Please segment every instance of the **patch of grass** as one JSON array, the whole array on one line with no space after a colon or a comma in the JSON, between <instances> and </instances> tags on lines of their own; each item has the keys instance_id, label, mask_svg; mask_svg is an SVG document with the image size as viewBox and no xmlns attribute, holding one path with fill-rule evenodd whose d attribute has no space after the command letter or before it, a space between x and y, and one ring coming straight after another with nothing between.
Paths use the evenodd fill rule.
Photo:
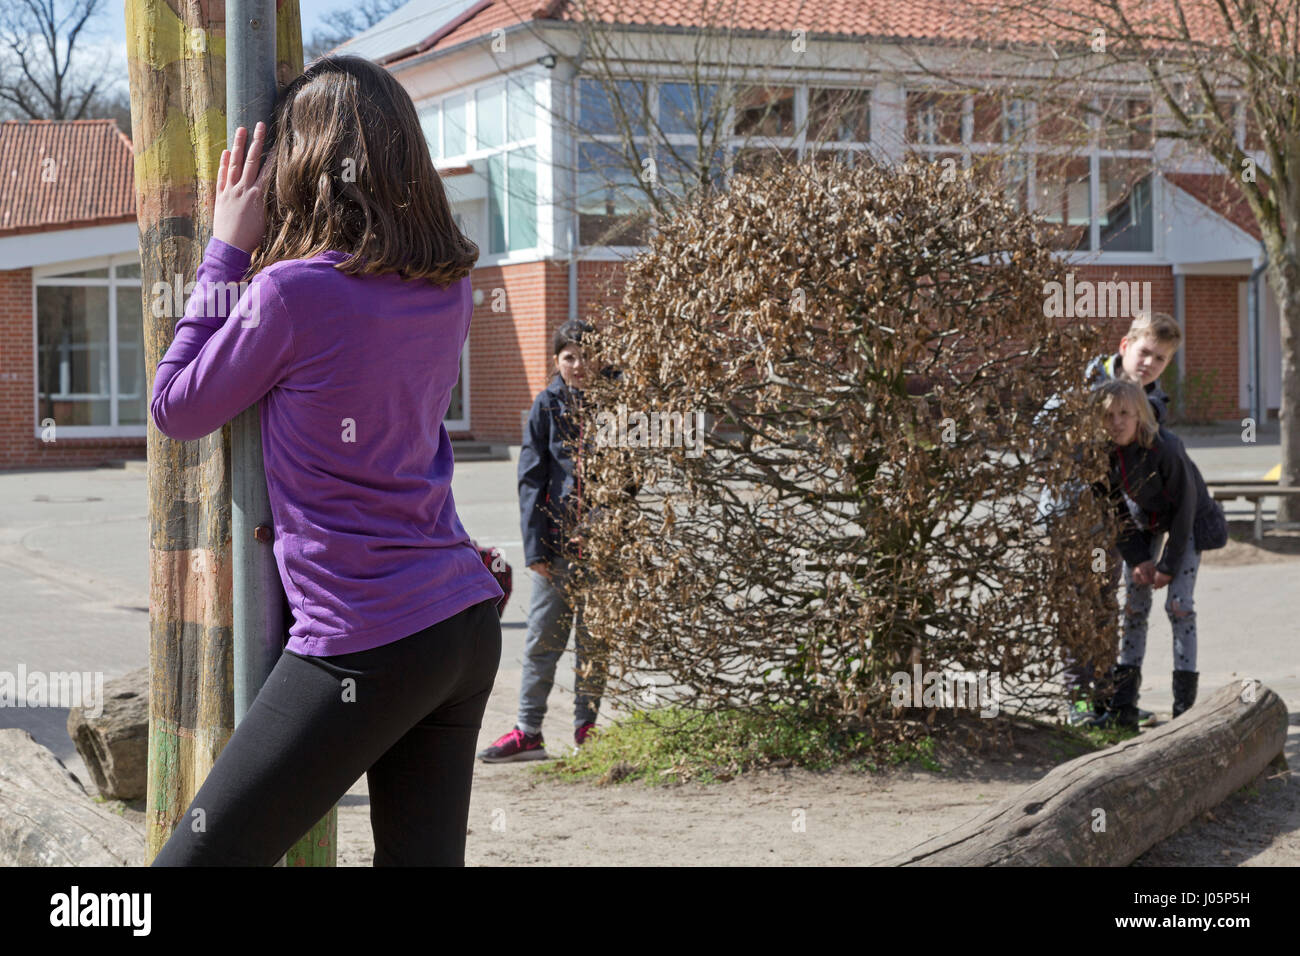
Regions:
<instances>
[{"instance_id":1,"label":"patch of grass","mask_svg":"<svg viewBox=\"0 0 1300 956\"><path fill-rule=\"evenodd\" d=\"M832 729L828 721L811 718L793 708L773 715L738 711L704 714L671 707L633 713L619 723L598 730L576 754L538 765L534 771L554 778L583 779L605 784L636 780L652 784L687 781L710 782L731 780L738 773L766 767L799 767L821 771L845 764L861 770L876 771L881 764L895 766L915 762L932 771L941 769L934 757L934 739L877 741L865 732Z\"/></svg>"},{"instance_id":2,"label":"patch of grass","mask_svg":"<svg viewBox=\"0 0 1300 956\"><path fill-rule=\"evenodd\" d=\"M940 774L953 746L962 748L963 728L984 726L982 721L948 726L942 721L931 727L918 720L876 722L875 733L834 729L828 720L812 718L800 708L787 707L766 713L733 710L709 715L672 706L633 713L618 723L595 731L578 752L538 764L531 770L552 779L585 780L602 785L638 780L650 785L692 781L706 783L727 781L741 773L757 769L799 767L811 770L825 770L837 767L872 773L908 765ZM1013 726L1029 732L1051 761L1058 763L1129 740L1139 733L1133 730L1070 727L1026 717ZM991 743L988 733L981 739L968 734L965 748L979 753ZM1000 730L992 734L993 747L1000 747Z\"/></svg>"},{"instance_id":3,"label":"patch of grass","mask_svg":"<svg viewBox=\"0 0 1300 956\"><path fill-rule=\"evenodd\" d=\"M1103 749L1137 737L1140 732L1136 729L1128 729L1116 727L1104 728L1085 727L1085 728L1067 727L1062 729L1067 739L1072 735L1077 735L1077 738L1087 743L1090 750Z\"/></svg>"},{"instance_id":4,"label":"patch of grass","mask_svg":"<svg viewBox=\"0 0 1300 956\"><path fill-rule=\"evenodd\" d=\"M934 737L926 737L916 741L905 741L888 746L888 762L895 766L911 762L916 762L926 769L935 772L942 772L942 767L934 757L935 741Z\"/></svg>"}]
</instances>

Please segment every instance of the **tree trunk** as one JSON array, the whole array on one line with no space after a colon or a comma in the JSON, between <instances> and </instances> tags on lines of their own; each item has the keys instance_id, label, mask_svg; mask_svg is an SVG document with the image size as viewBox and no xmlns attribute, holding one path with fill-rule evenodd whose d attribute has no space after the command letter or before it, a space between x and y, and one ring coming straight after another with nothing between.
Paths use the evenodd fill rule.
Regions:
<instances>
[{"instance_id":1,"label":"tree trunk","mask_svg":"<svg viewBox=\"0 0 1300 956\"><path fill-rule=\"evenodd\" d=\"M879 864L943 866L1045 865L1124 866L1254 779L1282 754L1287 732L1288 709L1277 695L1256 682L1242 681L1222 687L1178 719L1117 746L1083 756L1056 767L1034 785L969 822Z\"/></svg>"},{"instance_id":2,"label":"tree trunk","mask_svg":"<svg viewBox=\"0 0 1300 956\"><path fill-rule=\"evenodd\" d=\"M230 454L229 427L196 441L176 442L160 434L150 421L147 443L150 520L151 663L147 805L147 861L151 861L167 840L233 731L233 685ZM193 281L210 235L216 176L226 137L224 6L171 0L126 0L126 18L147 372L151 392L157 365L169 345L187 298L185 284ZM297 0L277 0L277 75L281 88L302 72L301 27ZM291 865L334 863L333 811L287 854Z\"/></svg>"},{"instance_id":3,"label":"tree trunk","mask_svg":"<svg viewBox=\"0 0 1300 956\"><path fill-rule=\"evenodd\" d=\"M1270 255L1269 283L1279 306L1281 359L1281 398L1280 407L1281 467L1280 484L1300 487L1300 252L1296 248L1297 238L1292 236L1284 240L1284 254L1278 262ZM1300 522L1300 498L1279 498L1278 522ZM1300 215L1293 222L1300 223Z\"/></svg>"}]
</instances>

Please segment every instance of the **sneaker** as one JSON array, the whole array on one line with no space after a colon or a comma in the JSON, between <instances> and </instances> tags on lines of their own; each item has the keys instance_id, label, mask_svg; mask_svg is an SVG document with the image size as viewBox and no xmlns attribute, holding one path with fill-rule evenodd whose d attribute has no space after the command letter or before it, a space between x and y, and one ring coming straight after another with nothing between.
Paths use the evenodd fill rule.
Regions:
<instances>
[{"instance_id":1,"label":"sneaker","mask_svg":"<svg viewBox=\"0 0 1300 956\"><path fill-rule=\"evenodd\" d=\"M1138 726L1143 727L1151 725L1155 723L1155 717L1154 713L1138 708L1137 712L1138 716L1137 722Z\"/></svg>"},{"instance_id":2,"label":"sneaker","mask_svg":"<svg viewBox=\"0 0 1300 956\"><path fill-rule=\"evenodd\" d=\"M548 759L541 733L529 736L516 727L476 755L479 760L489 763Z\"/></svg>"},{"instance_id":3,"label":"sneaker","mask_svg":"<svg viewBox=\"0 0 1300 956\"><path fill-rule=\"evenodd\" d=\"M1076 700L1067 716L1067 723L1072 726L1081 726L1090 724L1100 716L1090 700Z\"/></svg>"},{"instance_id":4,"label":"sneaker","mask_svg":"<svg viewBox=\"0 0 1300 956\"><path fill-rule=\"evenodd\" d=\"M574 735L575 745L580 748L594 729L595 725L592 721L582 725L576 729Z\"/></svg>"}]
</instances>

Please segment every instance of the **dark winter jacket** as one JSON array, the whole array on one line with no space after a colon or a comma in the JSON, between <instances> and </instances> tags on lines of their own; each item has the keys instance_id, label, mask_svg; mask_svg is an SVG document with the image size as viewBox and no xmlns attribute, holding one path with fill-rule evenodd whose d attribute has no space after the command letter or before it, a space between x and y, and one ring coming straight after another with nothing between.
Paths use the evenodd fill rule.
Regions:
<instances>
[{"instance_id":1,"label":"dark winter jacket","mask_svg":"<svg viewBox=\"0 0 1300 956\"><path fill-rule=\"evenodd\" d=\"M1168 532L1168 538L1155 569L1171 577L1177 572L1186 548L1194 547L1193 526L1196 517L1214 509L1214 503L1198 470L1188 456L1181 440L1162 426L1151 448L1143 448L1138 441L1111 450L1109 493L1115 502L1121 525L1118 547L1126 562L1133 568L1151 559L1151 546L1157 533ZM1133 514L1134 509L1141 514L1141 521Z\"/></svg>"},{"instance_id":2,"label":"dark winter jacket","mask_svg":"<svg viewBox=\"0 0 1300 956\"><path fill-rule=\"evenodd\" d=\"M1040 494L1036 523L1048 523L1071 506L1085 486L1074 482L1061 491L1044 486ZM1087 387L1093 390L1116 377L1116 370L1122 368L1122 356L1116 353L1109 356L1099 356L1090 361L1084 370L1084 380ZM1158 380L1144 387L1158 424L1163 426L1167 419L1170 397L1160 388ZM1050 428L1050 415L1062 402L1060 395L1053 395L1034 419L1035 426ZM1077 450L1074 457L1078 460L1082 457Z\"/></svg>"},{"instance_id":3,"label":"dark winter jacket","mask_svg":"<svg viewBox=\"0 0 1300 956\"><path fill-rule=\"evenodd\" d=\"M568 541L575 531L581 494L580 477L576 477L572 454L580 429L581 390L568 388L558 372L545 390L538 394L532 406L523 437L518 464L518 486L525 565L551 561L561 554L571 556Z\"/></svg>"}]
</instances>

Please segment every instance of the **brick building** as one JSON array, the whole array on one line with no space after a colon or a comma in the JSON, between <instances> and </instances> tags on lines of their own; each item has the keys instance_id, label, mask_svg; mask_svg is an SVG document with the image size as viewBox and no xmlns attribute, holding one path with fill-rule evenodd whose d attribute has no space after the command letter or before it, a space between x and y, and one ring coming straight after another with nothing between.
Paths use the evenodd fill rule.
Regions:
<instances>
[{"instance_id":1,"label":"brick building","mask_svg":"<svg viewBox=\"0 0 1300 956\"><path fill-rule=\"evenodd\" d=\"M586 24L568 0L414 0L333 52L365 56L387 67L412 95L459 222L484 253L473 277L480 299L467 348L459 427L478 440L518 442L521 414L550 377L549 335L560 323L611 300L600 292L638 247L587 241L643 203L622 158L608 156L635 141L637 157L653 156L666 169L698 155L694 136L719 86L741 86L717 120L724 130L718 157L724 169L756 153L806 157L810 151L834 152L849 162L895 160L911 152L968 165L1006 145L1017 128L1034 129L1034 104L980 95L938 93L928 65L896 53L900 43L920 40L941 67L952 25L942 6L920 0L839 2L818 5L815 24L800 0L742 0L729 7L728 69L711 71L698 45L701 5L675 0L649 5L590 0ZM1062 150L1031 132L1017 144L1018 176L1010 176L1008 191L1061 227L1062 269L1081 282L1151 282L1152 308L1175 315L1185 330L1185 345L1165 379L1184 380L1202 418L1237 419L1254 407L1247 286L1262 257L1258 230L1235 190L1213 167L1131 131L1117 137L1098 122L1086 146ZM1276 416L1282 390L1278 309L1260 276L1258 391L1265 415ZM592 48L614 62L622 86L590 79ZM1142 107L1140 83L1118 88L1121 109ZM613 120L625 112L643 135L628 135ZM1123 316L1107 323L1115 345L1129 320ZM807 31L797 57L786 54L801 27ZM1251 146L1243 114L1239 134Z\"/></svg>"},{"instance_id":2,"label":"brick building","mask_svg":"<svg viewBox=\"0 0 1300 956\"><path fill-rule=\"evenodd\" d=\"M0 130L0 468L94 465L106 460L145 458L148 407L144 357L141 285L131 143L110 120L3 122Z\"/></svg>"},{"instance_id":3,"label":"brick building","mask_svg":"<svg viewBox=\"0 0 1300 956\"><path fill-rule=\"evenodd\" d=\"M1150 138L1116 137L1099 123L1083 147L1040 142L1034 104L985 95L936 93L932 69L897 49L913 40L942 66L951 25L925 0L827 0L811 25L802 0L740 0L727 8L733 24L725 70L700 53L699 5L671 0L649 6L592 0L593 23L582 24L566 0L413 0L335 51L367 57L387 67L411 94L458 222L482 250L474 275L476 310L446 426L453 438L517 444L524 413L551 376L550 335L568 317L589 317L616 290L622 262L639 247L609 239L644 203L622 155L629 141L661 168L664 188L676 190L683 166L698 157L695 134L702 124L720 133L713 172L759 157L834 153L847 162L892 162L910 153L968 165L1017 143L1004 176L1009 194L1060 227L1062 276L1074 282L1150 282L1151 307L1175 315L1185 330L1185 346L1165 380L1185 377L1208 418L1241 418L1258 402L1273 417L1280 402L1281 359L1278 309L1260 277L1257 316L1249 314L1247 288L1261 257L1258 233L1247 211L1215 169ZM147 419L131 145L108 121L0 123L0 468L95 463L109 458L144 458ZM596 38L606 62L635 77L615 89L589 78ZM1120 89L1121 108L1141 107L1141 86ZM1129 319L1105 319L1115 344ZM619 117L631 116L631 137L619 133ZM1248 148L1251 135L1241 115L1238 134ZM791 37L807 27L797 54Z\"/></svg>"}]
</instances>

